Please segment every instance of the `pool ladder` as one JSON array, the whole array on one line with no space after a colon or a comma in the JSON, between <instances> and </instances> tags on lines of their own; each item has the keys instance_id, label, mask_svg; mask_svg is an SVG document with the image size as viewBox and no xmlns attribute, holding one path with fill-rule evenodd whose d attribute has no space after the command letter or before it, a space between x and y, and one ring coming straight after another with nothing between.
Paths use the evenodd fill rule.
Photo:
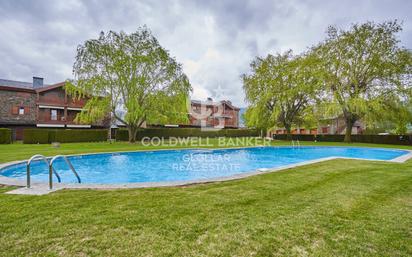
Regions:
<instances>
[{"instance_id":1,"label":"pool ladder","mask_svg":"<svg viewBox=\"0 0 412 257\"><path fill-rule=\"evenodd\" d=\"M300 144L299 140L294 141L293 139L292 142L292 147L295 148L300 148L301 145Z\"/></svg>"},{"instance_id":2,"label":"pool ladder","mask_svg":"<svg viewBox=\"0 0 412 257\"><path fill-rule=\"evenodd\" d=\"M57 155L52 158L51 159L49 163L48 159L44 156L39 154L37 154L33 156L27 161L26 168L27 184L27 188L31 188L30 169L30 165L32 161L41 159L42 160L46 163L49 169L49 189L51 190L53 187L53 174L56 176L59 183L61 182L61 178L60 176L53 167L53 164L56 159L62 158L66 163L69 167L76 177L78 181L78 183L81 183L81 180L78 174L73 166L66 156L62 155Z\"/></svg>"}]
</instances>

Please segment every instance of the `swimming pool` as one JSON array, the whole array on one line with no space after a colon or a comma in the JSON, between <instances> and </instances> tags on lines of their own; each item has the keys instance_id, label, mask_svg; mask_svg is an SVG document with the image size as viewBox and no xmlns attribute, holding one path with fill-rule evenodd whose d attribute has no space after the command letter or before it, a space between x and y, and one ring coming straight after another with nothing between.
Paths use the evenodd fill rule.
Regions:
<instances>
[{"instance_id":1,"label":"swimming pool","mask_svg":"<svg viewBox=\"0 0 412 257\"><path fill-rule=\"evenodd\" d=\"M68 156L69 159L79 174L84 184L118 184L148 182L168 182L183 181L210 180L242 174L254 171L264 171L326 158L336 157L347 158L356 158L370 160L393 160L411 152L405 150L353 147L302 147L298 148L286 147L254 147L252 148L224 149L203 149L169 150L109 153ZM0 170L0 175L10 178L26 180L26 162L6 166ZM43 161L34 161L31 166L31 177L33 182L48 182L48 167ZM56 162L55 168L62 178L62 183L77 183L76 179L65 162L61 159Z\"/></svg>"}]
</instances>

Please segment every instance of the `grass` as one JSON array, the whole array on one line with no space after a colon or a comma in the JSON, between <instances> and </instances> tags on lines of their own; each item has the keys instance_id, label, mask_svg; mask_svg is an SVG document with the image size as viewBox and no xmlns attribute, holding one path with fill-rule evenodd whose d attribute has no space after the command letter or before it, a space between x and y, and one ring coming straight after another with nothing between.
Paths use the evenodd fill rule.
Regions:
<instances>
[{"instance_id":1,"label":"grass","mask_svg":"<svg viewBox=\"0 0 412 257\"><path fill-rule=\"evenodd\" d=\"M42 196L28 196L3 194L11 187L0 188L0 256L412 256L412 160L403 164L352 160L335 160L278 172L265 174L240 180L184 187L100 191L94 190L65 190ZM107 144L64 144L58 149L45 145L30 146L18 144L0 147L0 162L26 158L36 152L48 155L86 152L121 151L145 149L142 145L133 145L125 143ZM274 142L277 146L286 142ZM321 145L333 145L328 142Z\"/></svg>"}]
</instances>

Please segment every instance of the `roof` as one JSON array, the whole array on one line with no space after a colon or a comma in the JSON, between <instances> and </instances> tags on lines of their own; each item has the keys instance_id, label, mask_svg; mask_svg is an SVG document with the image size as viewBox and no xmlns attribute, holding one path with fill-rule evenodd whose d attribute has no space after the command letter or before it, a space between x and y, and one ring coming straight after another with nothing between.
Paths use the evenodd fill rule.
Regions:
<instances>
[{"instance_id":1,"label":"roof","mask_svg":"<svg viewBox=\"0 0 412 257\"><path fill-rule=\"evenodd\" d=\"M227 105L231 108L236 110L240 110L240 108L235 106L230 102L232 101L223 100L225 101L220 101L223 103Z\"/></svg>"},{"instance_id":2,"label":"roof","mask_svg":"<svg viewBox=\"0 0 412 257\"><path fill-rule=\"evenodd\" d=\"M0 86L7 87L17 88L28 89L33 89L33 84L31 82L13 81L15 80L0 79Z\"/></svg>"},{"instance_id":3,"label":"roof","mask_svg":"<svg viewBox=\"0 0 412 257\"><path fill-rule=\"evenodd\" d=\"M32 82L26 82L3 79L0 79L0 89L7 90L18 91L33 92L41 92L54 89L65 85L65 82L62 82L50 85L46 84L45 83L42 87L34 88Z\"/></svg>"}]
</instances>

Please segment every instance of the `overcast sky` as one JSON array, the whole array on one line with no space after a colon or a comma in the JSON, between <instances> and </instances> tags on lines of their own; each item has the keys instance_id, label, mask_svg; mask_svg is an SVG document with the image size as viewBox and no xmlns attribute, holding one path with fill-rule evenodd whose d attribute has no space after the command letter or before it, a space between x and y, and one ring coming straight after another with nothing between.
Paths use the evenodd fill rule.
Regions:
<instances>
[{"instance_id":1,"label":"overcast sky","mask_svg":"<svg viewBox=\"0 0 412 257\"><path fill-rule=\"evenodd\" d=\"M394 0L380 1L331 1L299 1L283 0L261 1L224 0L211 2L207 1L185 1L181 0L167 1L116 1L112 0L104 1L57 0L39 1L0 0L0 78L27 81L31 81L32 76L40 76L45 78L45 83L56 83L72 77L72 68L77 45L91 38L97 38L100 31L110 30L132 32L141 26L146 24L164 47L182 64L194 89L192 98L201 100L211 96L220 100L224 98L230 100L239 106L245 106L240 75L248 71L250 61L255 57L292 49L296 54L324 38L327 26L332 24L346 29L351 23L371 20L380 22L391 19L397 19L404 22L404 31L399 35L403 45L412 49L412 24L411 20L412 0L398 1Z\"/></svg>"}]
</instances>

